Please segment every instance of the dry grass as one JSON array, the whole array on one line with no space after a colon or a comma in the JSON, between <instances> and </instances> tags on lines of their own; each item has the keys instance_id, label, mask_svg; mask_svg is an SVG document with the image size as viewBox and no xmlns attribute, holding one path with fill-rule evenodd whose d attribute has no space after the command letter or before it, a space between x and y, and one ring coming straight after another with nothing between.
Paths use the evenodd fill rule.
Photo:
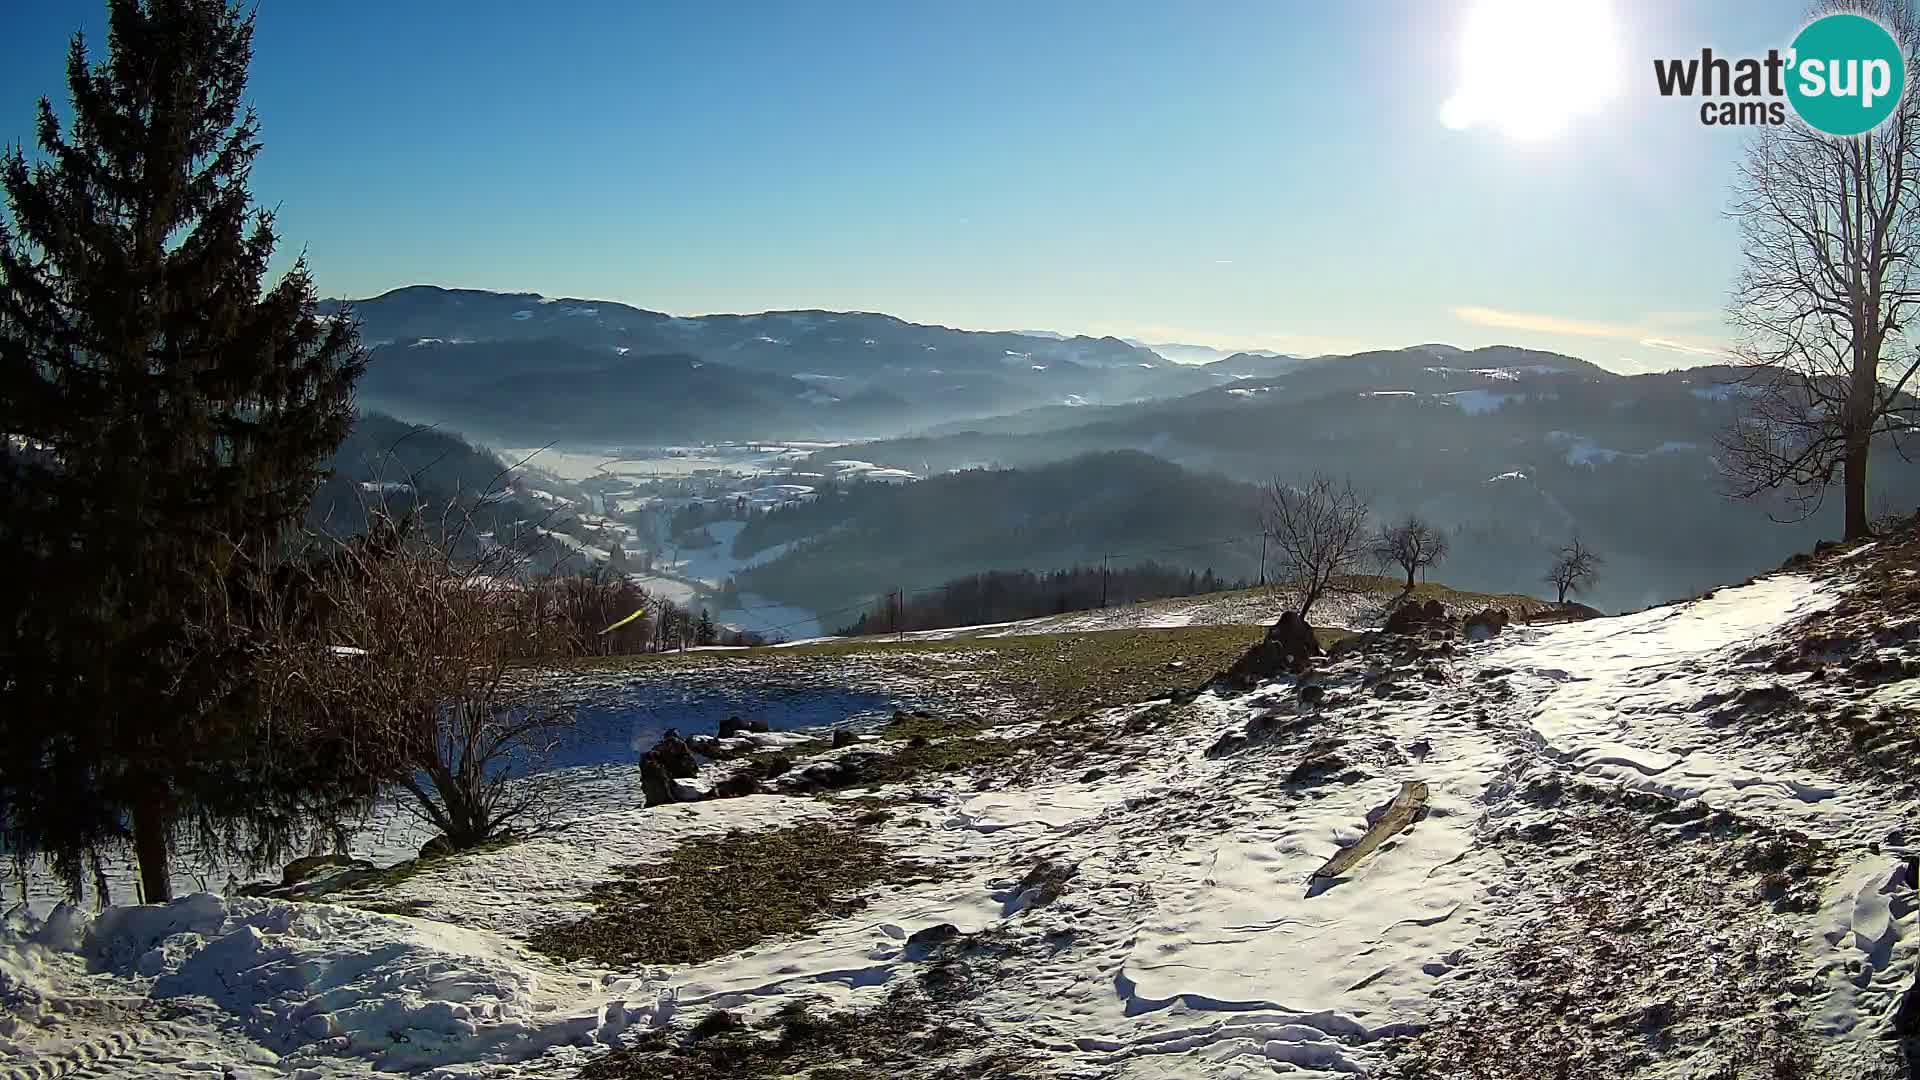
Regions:
<instances>
[{"instance_id":1,"label":"dry grass","mask_svg":"<svg viewBox=\"0 0 1920 1080\"><path fill-rule=\"evenodd\" d=\"M1520 883L1553 912L1486 956L1473 956L1452 981L1447 1002L1425 1031L1389 1048L1384 1080L1534 1080L1541 1077L1619 1077L1649 1075L1681 1056L1694 1063L1690 1075L1724 1080L1840 1080L1841 1074L1822 1069L1802 1028L1804 1014L1795 998L1782 998L1802 959L1793 930L1769 915L1814 904L1835 860L1822 843L1798 834L1770 829L1696 804L1676 806L1658 798L1583 787L1541 792L1536 804L1557 806L1558 815L1496 834L1515 864L1543 867ZM1554 864L1578 852L1571 868Z\"/></svg>"},{"instance_id":2,"label":"dry grass","mask_svg":"<svg viewBox=\"0 0 1920 1080\"><path fill-rule=\"evenodd\" d=\"M863 893L877 886L932 880L934 869L904 857L852 826L810 824L762 833L735 832L686 840L659 862L619 868L619 879L594 887L587 898L597 910L584 918L538 931L530 942L535 948L566 960L584 960L626 969L640 964L696 963L727 955L772 939L802 934L819 922L856 911L867 903Z\"/></svg>"}]
</instances>

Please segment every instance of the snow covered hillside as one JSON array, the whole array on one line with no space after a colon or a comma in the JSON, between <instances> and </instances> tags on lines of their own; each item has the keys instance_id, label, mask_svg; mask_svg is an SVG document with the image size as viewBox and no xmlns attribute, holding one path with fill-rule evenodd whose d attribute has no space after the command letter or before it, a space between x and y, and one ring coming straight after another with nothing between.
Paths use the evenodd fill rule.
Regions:
<instances>
[{"instance_id":1,"label":"snow covered hillside","mask_svg":"<svg viewBox=\"0 0 1920 1080\"><path fill-rule=\"evenodd\" d=\"M1198 687L1212 662L1134 658L1128 700L1048 712L1015 691L960 705L1017 654L1027 686L1042 687L1092 634L707 654L692 661L750 679L755 665L907 663L944 693L927 731L820 753L823 759L901 747L869 770L884 781L809 798L770 794L640 809L638 783L610 770L579 790L564 827L496 850L424 864L389 888L326 904L197 895L164 907L9 914L0 945L0 1077L226 1075L324 1080L390 1069L437 1077L949 1076L1118 1077L1887 1077L1909 1075L1896 1029L1917 1005L1912 770L1883 768L1886 747L1908 745L1920 684L1920 594L1908 548L1887 544L1633 616L1511 629L1487 641L1445 633L1350 637L1302 676L1277 675L1243 692ZM807 886L766 867L758 896L717 896L659 874L701 837L706 859L750 839L825 835L830 830L889 873L812 911L799 933L777 933L699 960L561 960L551 946L556 926L609 943L594 955L640 955L661 933L634 913L690 893L712 914L791 903ZM1316 872L1371 832L1384 843L1333 877ZM940 763L895 779L887 764ZM1195 630L1148 631L1162 647Z\"/></svg>"}]
</instances>

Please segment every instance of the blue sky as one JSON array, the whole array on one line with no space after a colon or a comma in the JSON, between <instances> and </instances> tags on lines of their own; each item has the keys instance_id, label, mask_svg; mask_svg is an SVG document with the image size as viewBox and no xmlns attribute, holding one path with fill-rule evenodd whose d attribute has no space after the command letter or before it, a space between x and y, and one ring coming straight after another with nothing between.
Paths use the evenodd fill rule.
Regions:
<instances>
[{"instance_id":1,"label":"blue sky","mask_svg":"<svg viewBox=\"0 0 1920 1080\"><path fill-rule=\"evenodd\" d=\"M1441 107L1461 84L1465 6L1434 2L966 2L830 0L826 3L260 0L252 89L267 143L253 176L256 198L275 208L288 251L306 250L325 293L358 297L419 282L611 299L678 313L820 307L879 311L962 327L1055 329L1313 353L1434 341L1550 347L1625 370L1695 363L1724 338L1720 313L1737 264L1736 236L1723 215L1742 132L1701 126L1694 105L1654 93L1651 59L1715 50L1745 56L1788 41L1803 19L1801 2L1613 3L1604 57L1583 32L1553 46L1534 106L1552 112L1583 93L1565 73L1618 70L1618 93L1541 139L1442 124ZM11 0L0 7L0 142L26 141L38 95L62 101L65 41L81 28L103 47L104 6L87 0Z\"/></svg>"}]
</instances>

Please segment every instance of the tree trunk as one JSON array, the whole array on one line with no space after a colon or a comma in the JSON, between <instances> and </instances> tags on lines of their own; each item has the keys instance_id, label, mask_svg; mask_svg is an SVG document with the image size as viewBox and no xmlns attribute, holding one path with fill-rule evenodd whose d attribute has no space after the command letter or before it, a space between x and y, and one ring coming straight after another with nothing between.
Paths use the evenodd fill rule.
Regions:
<instances>
[{"instance_id":1,"label":"tree trunk","mask_svg":"<svg viewBox=\"0 0 1920 1080\"><path fill-rule=\"evenodd\" d=\"M169 834L171 822L163 797L150 795L139 799L131 809L133 841L141 885L141 902L148 904L166 903L172 899L169 860Z\"/></svg>"},{"instance_id":2,"label":"tree trunk","mask_svg":"<svg viewBox=\"0 0 1920 1080\"><path fill-rule=\"evenodd\" d=\"M1410 566L1407 569L1406 591L1411 592L1415 589L1415 568Z\"/></svg>"},{"instance_id":3,"label":"tree trunk","mask_svg":"<svg viewBox=\"0 0 1920 1080\"><path fill-rule=\"evenodd\" d=\"M1853 541L1865 539L1871 533L1868 512L1868 464L1874 420L1874 406L1878 380L1879 354L1882 343L1877 334L1859 344L1850 375L1844 468L1845 520L1844 540Z\"/></svg>"},{"instance_id":4,"label":"tree trunk","mask_svg":"<svg viewBox=\"0 0 1920 1080\"><path fill-rule=\"evenodd\" d=\"M1862 439L1847 449L1844 465L1845 526L1844 539L1850 541L1865 539L1869 534L1867 471L1870 445L1867 440Z\"/></svg>"}]
</instances>

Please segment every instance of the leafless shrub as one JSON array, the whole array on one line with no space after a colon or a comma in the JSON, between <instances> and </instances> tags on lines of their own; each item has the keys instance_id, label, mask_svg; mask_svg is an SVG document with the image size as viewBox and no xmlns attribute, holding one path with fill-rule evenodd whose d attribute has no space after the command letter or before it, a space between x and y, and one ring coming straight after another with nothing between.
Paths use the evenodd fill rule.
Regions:
<instances>
[{"instance_id":1,"label":"leafless shrub","mask_svg":"<svg viewBox=\"0 0 1920 1080\"><path fill-rule=\"evenodd\" d=\"M585 574L564 577L555 583L562 617L567 627L569 650L576 655L626 655L647 652L655 643L654 620L649 618L628 619L634 612L651 612L657 605L646 592L633 584L625 575L602 565Z\"/></svg>"},{"instance_id":2,"label":"leafless shrub","mask_svg":"<svg viewBox=\"0 0 1920 1080\"><path fill-rule=\"evenodd\" d=\"M541 533L524 529L521 542L502 543L473 535L471 510L456 501L439 508L368 506L369 531L351 538L322 540L249 591L259 598L252 620L266 706L324 721L350 748L359 767L393 787L403 806L440 830L455 850L481 844L511 824L534 821L542 814L550 793L540 767L571 723L571 713L551 700L525 662L566 656L579 651L562 583L533 573Z\"/></svg>"}]
</instances>

